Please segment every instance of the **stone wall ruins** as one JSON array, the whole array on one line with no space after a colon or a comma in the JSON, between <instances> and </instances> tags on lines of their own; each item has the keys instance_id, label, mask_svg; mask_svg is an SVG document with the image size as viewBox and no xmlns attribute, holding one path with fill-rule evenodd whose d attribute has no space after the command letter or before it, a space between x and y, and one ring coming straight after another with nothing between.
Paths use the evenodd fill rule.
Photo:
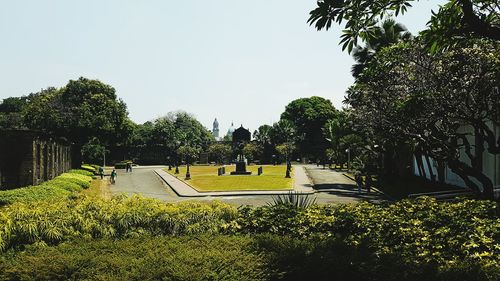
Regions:
<instances>
[{"instance_id":1,"label":"stone wall ruins","mask_svg":"<svg viewBox=\"0 0 500 281\"><path fill-rule=\"evenodd\" d=\"M60 139L53 138L49 136L31 131L12 130L0 131L0 189L8 189L31 185L36 185L53 178L67 171L71 168L71 148L70 144Z\"/></svg>"}]
</instances>

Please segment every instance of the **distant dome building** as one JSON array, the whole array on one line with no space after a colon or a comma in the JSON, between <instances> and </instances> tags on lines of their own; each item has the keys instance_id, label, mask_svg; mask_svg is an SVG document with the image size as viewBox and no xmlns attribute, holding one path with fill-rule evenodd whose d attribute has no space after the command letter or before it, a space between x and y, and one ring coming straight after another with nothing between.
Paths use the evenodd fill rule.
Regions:
<instances>
[{"instance_id":1,"label":"distant dome building","mask_svg":"<svg viewBox=\"0 0 500 281\"><path fill-rule=\"evenodd\" d=\"M216 117L213 123L213 128L212 133L215 139L218 140L219 140L219 124L217 120L217 119Z\"/></svg>"},{"instance_id":2,"label":"distant dome building","mask_svg":"<svg viewBox=\"0 0 500 281\"><path fill-rule=\"evenodd\" d=\"M226 138L230 138L228 139L232 140L232 137L235 130L234 125L234 123L232 122L230 127L227 132L226 137Z\"/></svg>"}]
</instances>

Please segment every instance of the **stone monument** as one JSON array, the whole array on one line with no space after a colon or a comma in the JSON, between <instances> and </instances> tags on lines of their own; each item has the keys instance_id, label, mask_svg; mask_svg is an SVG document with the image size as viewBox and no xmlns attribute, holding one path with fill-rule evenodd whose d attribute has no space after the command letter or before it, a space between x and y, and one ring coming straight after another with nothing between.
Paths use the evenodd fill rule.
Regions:
<instances>
[{"instance_id":1,"label":"stone monument","mask_svg":"<svg viewBox=\"0 0 500 281\"><path fill-rule=\"evenodd\" d=\"M232 133L232 141L233 147L238 153L238 158L236 164L236 170L233 172L231 172L231 175L249 175L252 173L246 170L246 163L244 160L243 149L246 144L250 142L251 136L250 130L245 129L242 125Z\"/></svg>"}]
</instances>

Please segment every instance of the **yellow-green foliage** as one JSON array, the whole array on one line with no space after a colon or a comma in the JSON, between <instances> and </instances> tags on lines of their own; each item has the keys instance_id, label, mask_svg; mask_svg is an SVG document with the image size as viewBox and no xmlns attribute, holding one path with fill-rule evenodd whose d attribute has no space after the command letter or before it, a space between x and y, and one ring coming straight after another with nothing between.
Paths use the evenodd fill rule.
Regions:
<instances>
[{"instance_id":1,"label":"yellow-green foliage","mask_svg":"<svg viewBox=\"0 0 500 281\"><path fill-rule=\"evenodd\" d=\"M79 171L82 171L83 170L91 173L92 174L90 175L98 173L97 172L97 168L93 165L85 165L85 164L81 166L81 170Z\"/></svg>"},{"instance_id":2,"label":"yellow-green foliage","mask_svg":"<svg viewBox=\"0 0 500 281\"><path fill-rule=\"evenodd\" d=\"M331 206L316 206L306 209L295 208L285 205L269 206L257 208L244 208L240 210L240 217L232 226L238 232L243 231L249 233L267 233L304 238L314 236L332 238L353 249L368 249L372 258L376 257L377 262L384 260L388 261L387 266L399 265L405 267L417 264L424 266L438 266L440 270L452 270L458 264L463 262L481 267L481 271L500 267L500 221L498 207L494 201L466 200L455 202L438 202L431 198L422 198L417 200L404 200L391 204L380 205L365 203Z\"/></svg>"},{"instance_id":3,"label":"yellow-green foliage","mask_svg":"<svg viewBox=\"0 0 500 281\"><path fill-rule=\"evenodd\" d=\"M36 245L30 246L25 250L14 255L0 255L0 280L143 280L214 280L249 281L268 280L269 272L273 272L266 262L265 257L251 249L252 237L220 236L207 235L194 237L185 236L181 237L154 237L148 236L120 240L106 239L87 240L81 239L51 247Z\"/></svg>"},{"instance_id":4,"label":"yellow-green foliage","mask_svg":"<svg viewBox=\"0 0 500 281\"><path fill-rule=\"evenodd\" d=\"M0 191L0 206L10 204L17 202L49 201L64 198L66 198L73 193L89 187L92 177L81 174L81 170L72 170L69 172L61 175L51 180L36 186L31 186L10 190Z\"/></svg>"},{"instance_id":5,"label":"yellow-green foliage","mask_svg":"<svg viewBox=\"0 0 500 281\"><path fill-rule=\"evenodd\" d=\"M4 208L0 209L0 219L6 227L0 234L0 244L3 248L41 242L52 244L68 239L80 237L87 238L107 238L136 237L144 234L163 235L172 235L206 233L215 233L224 225L237 217L237 210L229 205L215 202L209 204L188 202L175 204L169 204L156 200L137 197L116 197L111 200L103 200L82 196L81 198L51 202L47 201L41 201L33 203L16 203Z\"/></svg>"},{"instance_id":6,"label":"yellow-green foliage","mask_svg":"<svg viewBox=\"0 0 500 281\"><path fill-rule=\"evenodd\" d=\"M87 176L92 176L96 173L83 169L73 169L67 172L70 173L79 174Z\"/></svg>"}]
</instances>

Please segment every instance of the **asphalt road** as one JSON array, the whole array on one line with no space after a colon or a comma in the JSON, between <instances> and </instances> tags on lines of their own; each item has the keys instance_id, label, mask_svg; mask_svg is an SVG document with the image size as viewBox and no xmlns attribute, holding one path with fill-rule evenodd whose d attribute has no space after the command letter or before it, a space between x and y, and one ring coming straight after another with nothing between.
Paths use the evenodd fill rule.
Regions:
<instances>
[{"instance_id":1,"label":"asphalt road","mask_svg":"<svg viewBox=\"0 0 500 281\"><path fill-rule=\"evenodd\" d=\"M161 166L145 166L141 167L135 167L131 173L126 173L125 170L117 170L117 176L116 183L110 186L111 192L115 194L123 193L127 195L138 194L145 197L157 199L168 202L176 202L188 200L201 201L219 200L236 206L245 205L254 205L256 206L265 205L273 201L272 196L264 195L240 196L221 196L189 198L177 196L175 192L154 173L155 169L161 168ZM328 204L351 203L368 199L362 193L361 195L354 192L354 183L339 173L334 171L317 169L313 166L309 166L310 173L317 187L320 187L314 195L310 195L320 204Z\"/></svg>"}]
</instances>

